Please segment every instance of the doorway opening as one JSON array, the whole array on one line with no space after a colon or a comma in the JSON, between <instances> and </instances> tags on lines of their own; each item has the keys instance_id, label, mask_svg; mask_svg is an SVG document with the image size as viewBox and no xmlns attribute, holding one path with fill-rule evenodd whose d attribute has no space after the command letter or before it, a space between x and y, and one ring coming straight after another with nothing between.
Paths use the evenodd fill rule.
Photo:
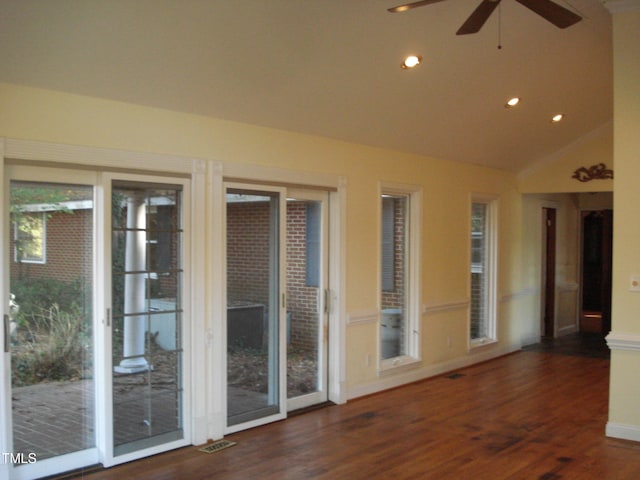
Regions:
<instances>
[{"instance_id":1,"label":"doorway opening","mask_svg":"<svg viewBox=\"0 0 640 480\"><path fill-rule=\"evenodd\" d=\"M581 258L581 279L582 293L580 303L580 331L584 333L595 333L605 335L611 330L611 290L613 222L613 211L609 209L599 210L583 211L581 215L581 235L582 239Z\"/></svg>"}]
</instances>

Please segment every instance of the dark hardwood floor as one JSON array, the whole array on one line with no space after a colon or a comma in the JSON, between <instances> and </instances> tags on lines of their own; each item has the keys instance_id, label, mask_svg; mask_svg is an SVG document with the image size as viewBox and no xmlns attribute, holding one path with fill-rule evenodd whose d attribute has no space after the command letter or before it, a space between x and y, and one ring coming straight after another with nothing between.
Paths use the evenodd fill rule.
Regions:
<instances>
[{"instance_id":1,"label":"dark hardwood floor","mask_svg":"<svg viewBox=\"0 0 640 480\"><path fill-rule=\"evenodd\" d=\"M575 355L610 359L610 351L607 345L604 335L596 333L575 333L557 338L542 338L540 342L536 344L525 346L522 350L529 351L539 351L565 355Z\"/></svg>"},{"instance_id":2,"label":"dark hardwood floor","mask_svg":"<svg viewBox=\"0 0 640 480\"><path fill-rule=\"evenodd\" d=\"M531 348L505 357L400 388L296 416L288 420L227 436L238 445L210 454L202 453L195 447L185 448L98 472L79 474L74 477L90 480L121 479L373 479L541 479L640 479L640 444L607 438L604 434L608 407L609 359L583 355L556 354L549 350Z\"/></svg>"}]
</instances>

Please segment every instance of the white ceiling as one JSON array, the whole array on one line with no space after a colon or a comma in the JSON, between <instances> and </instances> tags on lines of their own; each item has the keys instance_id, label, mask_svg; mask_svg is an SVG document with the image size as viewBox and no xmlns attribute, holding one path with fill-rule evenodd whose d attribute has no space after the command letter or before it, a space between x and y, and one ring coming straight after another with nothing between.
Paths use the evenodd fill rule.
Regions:
<instances>
[{"instance_id":1,"label":"white ceiling","mask_svg":"<svg viewBox=\"0 0 640 480\"><path fill-rule=\"evenodd\" d=\"M478 35L456 36L455 32L481 0L450 0L401 13L388 13L386 9L403 2L399 0L0 0L0 81L21 84L182 111L454 160L492 166L518 172L579 140L612 120L612 48L611 19L601 0L571 0L571 8L585 19L563 31L513 0L504 0ZM418 53L424 57L423 64L410 72L399 67L406 53ZM514 94L524 99L517 109L504 109L505 101ZM567 116L561 124L550 124L550 116L561 111Z\"/></svg>"}]
</instances>

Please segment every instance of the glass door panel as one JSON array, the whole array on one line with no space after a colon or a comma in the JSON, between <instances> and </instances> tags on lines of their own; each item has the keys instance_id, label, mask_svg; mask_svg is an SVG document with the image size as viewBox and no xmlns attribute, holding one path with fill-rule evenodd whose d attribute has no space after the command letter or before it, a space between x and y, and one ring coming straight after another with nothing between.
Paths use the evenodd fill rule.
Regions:
<instances>
[{"instance_id":1,"label":"glass door panel","mask_svg":"<svg viewBox=\"0 0 640 480\"><path fill-rule=\"evenodd\" d=\"M112 352L113 444L115 457L184 438L182 413L183 391L183 375L182 368L183 342L181 328L183 311L181 286L183 279L182 254L183 235L182 218L182 187L113 180L111 193L112 237L111 248L112 260Z\"/></svg>"},{"instance_id":2,"label":"glass door panel","mask_svg":"<svg viewBox=\"0 0 640 480\"><path fill-rule=\"evenodd\" d=\"M281 193L277 191L236 188L226 188L227 262L227 425L231 426L282 414L282 397L284 392L281 369L284 353L281 340L284 332L281 328L281 265Z\"/></svg>"},{"instance_id":3,"label":"glass door panel","mask_svg":"<svg viewBox=\"0 0 640 480\"><path fill-rule=\"evenodd\" d=\"M326 375L327 349L327 315L326 294L328 286L327 265L327 245L328 227L327 196L326 192L310 191L289 191L287 202L287 309L286 314L287 326L287 387L288 411L327 401Z\"/></svg>"},{"instance_id":4,"label":"glass door panel","mask_svg":"<svg viewBox=\"0 0 640 480\"><path fill-rule=\"evenodd\" d=\"M37 472L25 473L30 468L43 468L50 474L75 465L95 463L95 457L81 453L96 449L95 419L93 313L94 249L94 186L14 179L10 181L10 239L8 262L10 297L10 351L11 373L12 441L13 453L38 462L27 461L16 467L16 476L39 476ZM43 169L18 169L25 178L48 178ZM9 166L10 177L15 169ZM56 460L64 455L65 461Z\"/></svg>"}]
</instances>

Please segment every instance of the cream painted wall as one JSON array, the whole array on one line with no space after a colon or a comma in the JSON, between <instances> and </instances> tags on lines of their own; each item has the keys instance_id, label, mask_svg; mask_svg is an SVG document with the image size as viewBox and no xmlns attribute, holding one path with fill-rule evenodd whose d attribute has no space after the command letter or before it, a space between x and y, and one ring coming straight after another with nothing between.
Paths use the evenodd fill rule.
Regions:
<instances>
[{"instance_id":1,"label":"cream painted wall","mask_svg":"<svg viewBox=\"0 0 640 480\"><path fill-rule=\"evenodd\" d=\"M614 224L616 233L614 241L614 270L613 281L614 327L615 331L640 332L640 324L636 313L640 310L640 294L628 291L629 274L640 273L640 224L638 210L640 203L640 191L637 187L637 181L640 176L640 95L640 31L640 12L614 14L614 65L615 127L614 145L618 175L615 181L614 201L616 209ZM616 47L624 44L624 48Z\"/></svg>"},{"instance_id":2,"label":"cream painted wall","mask_svg":"<svg viewBox=\"0 0 640 480\"><path fill-rule=\"evenodd\" d=\"M629 291L630 275L640 274L640 217L637 212L640 201L640 190L637 185L640 174L640 53L640 2L634 0L625 3L630 9L613 12L614 53L614 150L616 166L614 197L615 208L614 225L614 246L612 308L612 337L617 338L617 347L612 350L608 435L640 440L640 383L637 375L640 370L640 342L637 337L640 332L640 293Z\"/></svg>"},{"instance_id":3,"label":"cream painted wall","mask_svg":"<svg viewBox=\"0 0 640 480\"><path fill-rule=\"evenodd\" d=\"M614 208L613 201L613 192L594 192L592 193L582 193L576 194L579 206L581 210L603 210L608 209L612 210Z\"/></svg>"},{"instance_id":4,"label":"cream painted wall","mask_svg":"<svg viewBox=\"0 0 640 480\"><path fill-rule=\"evenodd\" d=\"M461 163L428 158L315 137L157 109L6 84L0 86L0 136L22 139L176 155L188 158L203 158L246 166L247 173L255 165L344 176L347 181L347 294L346 303L348 312L371 311L377 308L378 210L378 184L382 181L419 185L424 191L422 250L422 302L427 310L422 319L423 360L416 374L422 376L463 363L491 357L519 348L522 333L530 330L531 315L520 308L525 282L522 272L522 206L515 176L509 173ZM467 340L467 309L454 306L469 299L469 206L471 193L489 193L499 196L499 255L498 292L500 296L498 343L469 352ZM347 351L346 381L349 388L361 392L383 388L377 370L377 323L347 327L346 347ZM444 312L431 308L445 305ZM399 377L398 382L411 380Z\"/></svg>"},{"instance_id":5,"label":"cream painted wall","mask_svg":"<svg viewBox=\"0 0 640 480\"><path fill-rule=\"evenodd\" d=\"M523 193L553 193L576 192L600 192L613 190L613 180L606 180L598 179L585 182L580 182L572 177L575 171L582 167L588 168L594 165L604 163L608 169L614 169L613 152L613 123L607 123L554 155L532 166L518 175L519 190Z\"/></svg>"}]
</instances>

